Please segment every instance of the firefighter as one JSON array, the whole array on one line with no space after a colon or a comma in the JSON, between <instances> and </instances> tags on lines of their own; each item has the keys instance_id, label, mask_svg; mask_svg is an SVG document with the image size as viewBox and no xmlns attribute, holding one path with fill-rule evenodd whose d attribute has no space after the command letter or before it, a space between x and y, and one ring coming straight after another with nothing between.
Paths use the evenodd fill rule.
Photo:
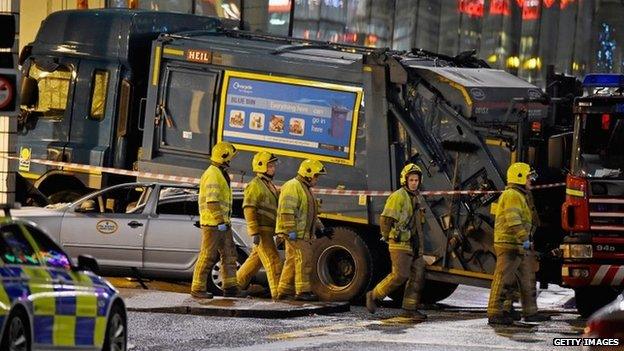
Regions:
<instances>
[{"instance_id":1,"label":"firefighter","mask_svg":"<svg viewBox=\"0 0 624 351\"><path fill-rule=\"evenodd\" d=\"M532 245L530 237L534 227L534 206L529 192L530 184L536 175L526 163L519 162L511 165L507 172L507 180L508 184L498 200L494 232L494 248L497 259L487 311L489 324L498 325L509 325L513 323L513 317L511 313L509 301L513 301L514 290L519 288L522 308L522 315L527 322L536 322L550 320L548 316L538 314L536 295L534 261L531 249Z\"/></svg>"},{"instance_id":2,"label":"firefighter","mask_svg":"<svg viewBox=\"0 0 624 351\"><path fill-rule=\"evenodd\" d=\"M279 193L272 180L276 170L276 164L277 158L269 152L261 151L254 156L252 162L252 169L256 176L246 187L244 193L243 209L249 235L253 238L254 247L250 255L237 272L237 278L239 287L245 290L254 276L263 265L267 275L271 296L277 299L277 288L282 268L282 264L274 240L276 216Z\"/></svg>"},{"instance_id":3,"label":"firefighter","mask_svg":"<svg viewBox=\"0 0 624 351\"><path fill-rule=\"evenodd\" d=\"M285 239L286 256L278 287L278 299L292 299L306 301L314 301L318 299L312 292L311 278L312 266L312 241L314 236L326 236L331 239L334 231L330 228L325 228L318 218L318 207L317 202L310 189L316 185L320 175L327 174L322 162L306 159L300 165L296 177L286 182L281 189L278 203L276 232Z\"/></svg>"},{"instance_id":4,"label":"firefighter","mask_svg":"<svg viewBox=\"0 0 624 351\"><path fill-rule=\"evenodd\" d=\"M231 143L221 141L217 143L211 151L211 164L203 174L200 181L198 203L199 201L200 220L202 239L199 256L195 266L191 290L191 295L196 298L212 298L212 294L206 291L208 275L220 256L222 269L221 271L223 296L230 297L238 296L239 291L236 276L236 251L232 236L230 219L232 204L232 195L229 176L226 170L237 151Z\"/></svg>"},{"instance_id":5,"label":"firefighter","mask_svg":"<svg viewBox=\"0 0 624 351\"><path fill-rule=\"evenodd\" d=\"M424 273L423 246L424 240L422 226L424 222L424 213L419 204L418 197L418 190L422 177L421 169L417 165L410 163L405 166L401 172L400 177L401 188L391 194L387 200L380 219L382 238L389 243L389 251L392 265L391 273L372 290L366 294L366 306L369 312L375 313L377 306L376 301L384 298L407 281L402 306L405 316L418 320L426 320L426 315L417 310L420 304L421 294L424 282Z\"/></svg>"}]
</instances>

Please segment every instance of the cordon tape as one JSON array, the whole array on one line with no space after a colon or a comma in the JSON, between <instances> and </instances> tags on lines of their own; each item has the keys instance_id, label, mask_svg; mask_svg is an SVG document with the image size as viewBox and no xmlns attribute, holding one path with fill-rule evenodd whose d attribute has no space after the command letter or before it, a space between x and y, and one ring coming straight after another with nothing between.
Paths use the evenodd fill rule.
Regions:
<instances>
[{"instance_id":1,"label":"cordon tape","mask_svg":"<svg viewBox=\"0 0 624 351\"><path fill-rule=\"evenodd\" d=\"M168 175L149 172L134 171L107 167L96 166L65 162L37 159L30 159L30 162L38 164L56 167L64 167L72 170L95 171L105 173L159 180L169 182L193 184L199 184L199 178ZM353 190L334 189L322 188L315 188L311 190L316 194L325 195L356 196L388 196L393 192L389 191L375 191ZM503 191L498 190L452 190L448 191L421 191L419 195L426 196L465 195L499 194ZM555 183L549 184L532 186L532 189L544 189L565 186L565 183ZM239 182L230 182L231 188L243 189L247 183ZM19 160L19 157L11 156L6 157L10 159Z\"/></svg>"}]
</instances>

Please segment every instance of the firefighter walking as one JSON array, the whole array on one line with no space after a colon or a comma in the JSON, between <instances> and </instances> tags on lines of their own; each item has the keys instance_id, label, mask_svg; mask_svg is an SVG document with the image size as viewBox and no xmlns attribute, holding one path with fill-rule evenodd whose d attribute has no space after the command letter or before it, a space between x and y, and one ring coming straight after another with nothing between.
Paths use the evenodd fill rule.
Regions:
<instances>
[{"instance_id":1,"label":"firefighter walking","mask_svg":"<svg viewBox=\"0 0 624 351\"><path fill-rule=\"evenodd\" d=\"M494 233L494 248L497 260L487 310L489 324L497 325L509 325L513 323L509 302L513 300L514 291L519 288L522 308L522 315L527 322L535 322L549 320L548 316L538 314L536 298L535 275L534 268L535 264L531 249L532 244L530 238L534 225L534 206L529 191L530 183L536 176L528 164L519 162L511 165L507 172L507 179L508 185L499 198L496 213Z\"/></svg>"},{"instance_id":2,"label":"firefighter walking","mask_svg":"<svg viewBox=\"0 0 624 351\"><path fill-rule=\"evenodd\" d=\"M422 225L424 221L423 212L420 208L418 198L418 188L422 178L422 173L419 167L411 163L402 168L400 179L401 188L391 194L387 200L380 219L382 238L388 242L392 266L391 273L372 290L366 294L366 306L369 312L375 313L377 306L376 301L384 298L407 281L402 306L405 316L419 320L426 320L426 315L418 311L422 289L424 284L423 235Z\"/></svg>"},{"instance_id":3,"label":"firefighter walking","mask_svg":"<svg viewBox=\"0 0 624 351\"><path fill-rule=\"evenodd\" d=\"M243 209L249 235L253 238L254 247L246 261L239 269L237 273L238 286L245 290L254 276L263 265L266 273L271 295L275 300L277 296L277 289L282 268L282 263L277 250L274 239L277 208L279 192L271 180L275 174L277 158L269 152L261 151L254 156L252 162L252 169L256 176L249 183L244 191Z\"/></svg>"},{"instance_id":4,"label":"firefighter walking","mask_svg":"<svg viewBox=\"0 0 624 351\"><path fill-rule=\"evenodd\" d=\"M202 238L199 256L195 266L191 289L191 295L196 298L212 298L212 294L206 291L208 275L220 256L222 269L223 295L227 297L237 296L239 292L236 275L236 251L232 236L230 219L232 204L232 195L229 176L226 170L230 162L236 154L236 150L233 145L227 142L218 142L211 151L211 164L203 174L200 180L198 201L199 205Z\"/></svg>"},{"instance_id":5,"label":"firefighter walking","mask_svg":"<svg viewBox=\"0 0 624 351\"><path fill-rule=\"evenodd\" d=\"M312 248L314 235L332 237L333 231L329 228L324 228L318 217L318 206L316 200L311 191L316 184L320 175L326 174L325 168L320 161L306 159L300 165L296 177L284 183L281 189L278 204L277 215L276 232L285 239L286 255L282 272L280 278L278 290L278 299L293 299L305 301L313 301L318 299L312 292L311 277L313 252Z\"/></svg>"}]
</instances>

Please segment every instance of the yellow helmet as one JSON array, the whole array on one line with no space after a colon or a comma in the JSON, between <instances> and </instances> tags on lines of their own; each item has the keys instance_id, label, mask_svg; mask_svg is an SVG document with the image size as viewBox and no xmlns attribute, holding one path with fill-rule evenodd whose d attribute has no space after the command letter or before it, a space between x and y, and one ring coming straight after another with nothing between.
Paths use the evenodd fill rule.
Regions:
<instances>
[{"instance_id":1,"label":"yellow helmet","mask_svg":"<svg viewBox=\"0 0 624 351\"><path fill-rule=\"evenodd\" d=\"M402 186L406 184L408 175L411 174L418 174L422 181L422 172L420 168L416 165L412 163L409 163L403 168L400 174L400 183Z\"/></svg>"},{"instance_id":2,"label":"yellow helmet","mask_svg":"<svg viewBox=\"0 0 624 351\"><path fill-rule=\"evenodd\" d=\"M509 167L507 171L507 182L511 184L515 184L524 185L527 183L528 178L535 175L535 172L533 172L528 164L521 162L516 162Z\"/></svg>"},{"instance_id":3,"label":"yellow helmet","mask_svg":"<svg viewBox=\"0 0 624 351\"><path fill-rule=\"evenodd\" d=\"M221 141L214 145L211 152L211 161L220 164L226 164L233 159L237 152L236 148L230 143L225 141Z\"/></svg>"},{"instance_id":4,"label":"yellow helmet","mask_svg":"<svg viewBox=\"0 0 624 351\"><path fill-rule=\"evenodd\" d=\"M324 166L320 161L316 160L307 159L302 161L299 168L297 174L303 177L312 178L316 175L322 175L327 173Z\"/></svg>"},{"instance_id":5,"label":"yellow helmet","mask_svg":"<svg viewBox=\"0 0 624 351\"><path fill-rule=\"evenodd\" d=\"M267 172L267 167L270 162L277 161L277 157L271 153L266 151L262 151L255 154L252 161L252 169L254 173L263 173Z\"/></svg>"}]
</instances>

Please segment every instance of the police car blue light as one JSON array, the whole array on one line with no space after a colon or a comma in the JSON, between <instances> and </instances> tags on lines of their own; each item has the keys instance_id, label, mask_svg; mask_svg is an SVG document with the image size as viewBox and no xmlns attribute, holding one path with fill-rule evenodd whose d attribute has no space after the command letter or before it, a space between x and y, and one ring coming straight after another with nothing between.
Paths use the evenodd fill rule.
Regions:
<instances>
[{"instance_id":1,"label":"police car blue light","mask_svg":"<svg viewBox=\"0 0 624 351\"><path fill-rule=\"evenodd\" d=\"M607 73L603 74L589 74L584 77L583 84L584 87L600 87L613 88L624 87L624 74L612 74Z\"/></svg>"},{"instance_id":2,"label":"police car blue light","mask_svg":"<svg viewBox=\"0 0 624 351\"><path fill-rule=\"evenodd\" d=\"M110 283L89 270L97 270L97 263L92 257L80 256L78 266L73 266L68 255L46 234L35 226L27 222L4 219L0 221L0 321L1 331L0 350L63 349L84 349L125 350L127 345L126 314L124 302Z\"/></svg>"}]
</instances>

